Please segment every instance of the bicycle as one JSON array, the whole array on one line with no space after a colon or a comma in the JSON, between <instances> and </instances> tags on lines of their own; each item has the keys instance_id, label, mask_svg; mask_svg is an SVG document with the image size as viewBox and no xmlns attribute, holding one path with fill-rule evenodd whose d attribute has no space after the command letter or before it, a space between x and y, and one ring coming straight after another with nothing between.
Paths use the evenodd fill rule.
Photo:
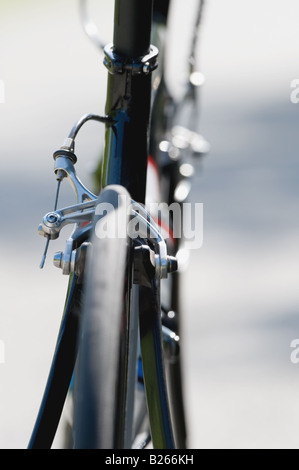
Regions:
<instances>
[{"instance_id":1,"label":"bicycle","mask_svg":"<svg viewBox=\"0 0 299 470\"><path fill-rule=\"evenodd\" d=\"M158 49L163 52L163 33L166 29L170 0L115 0L114 32L113 43L104 47L104 63L108 71L107 97L105 115L87 114L77 121L62 146L54 154L54 172L58 181L54 210L45 215L38 232L47 239L41 267L45 261L49 241L57 239L64 225L75 224L74 229L67 241L65 251L54 254L54 263L70 280L58 339L42 402L29 445L30 449L51 447L67 395L74 396L74 418L69 446L73 448L146 448L151 441L154 449L186 448L186 429L179 341L180 333L179 276L176 257L181 247L179 239L171 236L176 224L182 223L166 213L168 224L163 226L163 213L153 214L146 208L150 200L182 204L188 193L186 182L191 173L179 171L191 152L201 156L207 149L207 142L195 132L174 125L185 110L186 103L195 103L195 95L200 84L195 68L195 47L204 1L199 2L189 63L190 80L183 101L176 103L168 91L162 64L158 68ZM97 174L100 196L86 188L75 173L75 141L80 130L90 119L105 125L105 149ZM57 210L59 189L65 178L70 183L77 197L76 205ZM81 0L84 27L101 50L103 46L86 12L86 3ZM158 47L151 45L153 34L161 40ZM167 298L167 302L161 302L160 281Z\"/></svg>"}]
</instances>

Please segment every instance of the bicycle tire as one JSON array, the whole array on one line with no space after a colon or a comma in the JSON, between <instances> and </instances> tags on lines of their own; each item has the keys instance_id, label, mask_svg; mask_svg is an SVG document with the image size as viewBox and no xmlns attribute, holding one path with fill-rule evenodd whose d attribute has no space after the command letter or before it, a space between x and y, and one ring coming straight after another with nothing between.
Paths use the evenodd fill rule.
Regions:
<instances>
[{"instance_id":1,"label":"bicycle tire","mask_svg":"<svg viewBox=\"0 0 299 470\"><path fill-rule=\"evenodd\" d=\"M130 372L130 351L129 346L130 324L130 302L132 282L131 241L127 235L123 237L109 236L99 239L97 235L100 223L102 228L108 223L106 219L109 215L104 216L96 211L91 248L87 262L87 276L85 288L85 305L81 328L81 336L79 342L79 351L78 364L75 376L74 399L74 447L80 449L88 448L105 449L130 447L130 437L126 437L128 422L126 414L128 405L127 399L128 395L132 395L132 390L127 393L128 376ZM118 220L126 221L128 214L129 194L122 186L112 185L105 188L101 193L98 200L99 204L110 204L114 208L111 216ZM133 357L133 372L137 359Z\"/></svg>"}]
</instances>

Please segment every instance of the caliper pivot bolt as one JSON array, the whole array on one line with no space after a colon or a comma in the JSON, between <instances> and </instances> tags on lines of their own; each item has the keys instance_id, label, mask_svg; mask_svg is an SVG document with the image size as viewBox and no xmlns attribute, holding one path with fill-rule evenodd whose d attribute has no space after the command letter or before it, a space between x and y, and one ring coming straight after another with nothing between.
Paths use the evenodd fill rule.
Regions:
<instances>
[{"instance_id":1,"label":"caliper pivot bolt","mask_svg":"<svg viewBox=\"0 0 299 470\"><path fill-rule=\"evenodd\" d=\"M167 256L167 272L170 273L177 271L178 267L178 263L176 258L172 256Z\"/></svg>"}]
</instances>

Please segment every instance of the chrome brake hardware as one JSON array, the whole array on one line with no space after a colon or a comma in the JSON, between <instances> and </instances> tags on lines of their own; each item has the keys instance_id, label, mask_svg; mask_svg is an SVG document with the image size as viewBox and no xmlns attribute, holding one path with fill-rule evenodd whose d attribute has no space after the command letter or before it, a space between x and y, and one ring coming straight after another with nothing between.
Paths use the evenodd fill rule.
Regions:
<instances>
[{"instance_id":1,"label":"chrome brake hardware","mask_svg":"<svg viewBox=\"0 0 299 470\"><path fill-rule=\"evenodd\" d=\"M54 169L58 183L55 205L55 210L48 213L43 217L42 222L38 228L38 233L42 236L46 237L47 241L40 267L43 268L50 240L58 239L61 230L65 225L72 224L76 224L73 234L82 227L82 224L88 223L92 220L97 196L88 190L83 184L77 176L74 166L76 158L70 147L63 146L60 150L54 153L54 158L55 162ZM65 177L74 191L77 199L77 204L58 210L56 209L58 198L59 189L61 182ZM72 265L73 235L67 240L66 247L61 265L64 274L68 274L73 270L69 267ZM67 139L68 143L70 141L73 149L74 142L70 139ZM54 266L58 264L54 257Z\"/></svg>"},{"instance_id":2,"label":"chrome brake hardware","mask_svg":"<svg viewBox=\"0 0 299 470\"><path fill-rule=\"evenodd\" d=\"M53 261L54 265L62 270L62 274L68 275L74 273L81 277L83 273L86 258L87 250L90 245L89 241L81 244L79 248L75 249L73 247L73 239L69 238L66 243L66 248L64 252L59 252L55 253Z\"/></svg>"},{"instance_id":3,"label":"chrome brake hardware","mask_svg":"<svg viewBox=\"0 0 299 470\"><path fill-rule=\"evenodd\" d=\"M65 225L70 224L79 224L86 223L91 221L95 210L96 199L93 200L78 204L64 208L60 210L47 213L43 218L42 222L39 226L38 230L39 234L52 240L59 238L60 231Z\"/></svg>"},{"instance_id":4,"label":"chrome brake hardware","mask_svg":"<svg viewBox=\"0 0 299 470\"><path fill-rule=\"evenodd\" d=\"M78 248L74 250L74 240L76 233L82 229L82 224L91 222L94 215L97 198L94 195L94 199L55 211L50 212L43 217L42 223L39 227L39 234L51 240L58 238L63 227L68 224L77 224L75 229L66 242L65 252L57 252L54 256L54 265L62 270L62 274L69 274L72 272L82 271L82 256L81 252L84 245L84 251L89 244L83 244ZM151 251L151 260L154 270L154 275L158 278L163 279L167 278L168 274L177 270L177 261L175 257L167 255L167 248L166 243L154 221L147 210L140 204L132 201L130 208L130 215L131 219L135 217L139 227L138 234L138 240L149 240L155 249Z\"/></svg>"},{"instance_id":5,"label":"chrome brake hardware","mask_svg":"<svg viewBox=\"0 0 299 470\"><path fill-rule=\"evenodd\" d=\"M176 258L172 256L167 255L167 247L166 243L154 221L147 210L140 204L132 201L132 215L137 218L139 226L139 230L138 230L140 237L149 240L154 244L155 248L154 262L155 268L155 276L161 279L166 279L169 273L176 271L178 267Z\"/></svg>"},{"instance_id":6,"label":"chrome brake hardware","mask_svg":"<svg viewBox=\"0 0 299 470\"><path fill-rule=\"evenodd\" d=\"M112 123L113 121L108 117L104 117L93 114L87 114L80 118L73 127L67 139L65 139L64 143L58 151L54 152L53 156L55 161L54 170L58 182L54 210L44 216L43 220L38 229L39 234L47 238L46 246L44 252L40 266L40 268L43 268L50 240L58 238L61 228L67 224L73 223L77 224L77 229L81 227L82 223L90 221L94 212L94 207L97 196L86 188L77 176L74 168L77 158L74 153L75 139L82 126L88 121L92 120L104 123ZM61 181L66 178L75 192L77 204L58 211L56 210L57 206L59 192Z\"/></svg>"},{"instance_id":7,"label":"chrome brake hardware","mask_svg":"<svg viewBox=\"0 0 299 470\"><path fill-rule=\"evenodd\" d=\"M74 159L75 155L71 152L67 150L62 149L54 153L55 164L54 165L54 171L56 175L56 180L61 181L65 176L73 189L76 195L78 204L88 200L96 200L97 196L88 190L83 184L80 180L77 175L74 167L75 161Z\"/></svg>"},{"instance_id":8,"label":"chrome brake hardware","mask_svg":"<svg viewBox=\"0 0 299 470\"><path fill-rule=\"evenodd\" d=\"M90 114L84 116L76 124L60 149L54 153L54 170L58 184L55 202L54 210L48 213L43 217L42 222L39 226L38 233L47 238L47 242L40 266L42 268L44 264L50 240L54 240L58 238L63 227L69 224L75 224L75 228L66 243L65 251L54 254L54 265L62 269L63 274L69 274L78 270L80 260L82 271L82 260L85 256L81 256L80 249L76 245L75 240L82 231L84 225L88 224L92 221L95 211L97 196L87 189L80 180L77 175L74 166L77 160L74 150L74 144L75 138L79 130L85 122L92 119L102 122L112 122L109 118ZM151 241L154 246L154 268L155 276L161 279L167 278L168 273L175 271L177 268L177 262L176 258L167 255L167 248L166 243L150 214L141 204L131 201L131 211L130 216L136 218L141 229L140 231L139 238ZM65 177L76 194L77 204L56 211L60 184Z\"/></svg>"}]
</instances>

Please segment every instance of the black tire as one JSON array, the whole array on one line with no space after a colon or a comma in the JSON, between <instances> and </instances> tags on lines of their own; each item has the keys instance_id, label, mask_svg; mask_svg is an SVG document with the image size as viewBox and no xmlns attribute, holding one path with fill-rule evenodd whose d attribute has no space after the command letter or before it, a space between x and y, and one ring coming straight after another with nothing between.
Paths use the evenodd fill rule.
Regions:
<instances>
[{"instance_id":1,"label":"black tire","mask_svg":"<svg viewBox=\"0 0 299 470\"><path fill-rule=\"evenodd\" d=\"M111 204L112 210L107 216L102 214L101 206L97 205L93 236L87 263L87 278L85 284L85 305L80 336L78 364L75 383L74 398L74 448L106 449L126 447L127 417L127 379L130 372L129 358L130 354L129 348L130 296L132 283L131 242L127 236L109 236L99 239L99 231L113 232L116 227L115 220L120 220L127 226L127 208L130 201L129 195L125 189L119 186L107 186L99 196L99 204Z\"/></svg>"}]
</instances>

